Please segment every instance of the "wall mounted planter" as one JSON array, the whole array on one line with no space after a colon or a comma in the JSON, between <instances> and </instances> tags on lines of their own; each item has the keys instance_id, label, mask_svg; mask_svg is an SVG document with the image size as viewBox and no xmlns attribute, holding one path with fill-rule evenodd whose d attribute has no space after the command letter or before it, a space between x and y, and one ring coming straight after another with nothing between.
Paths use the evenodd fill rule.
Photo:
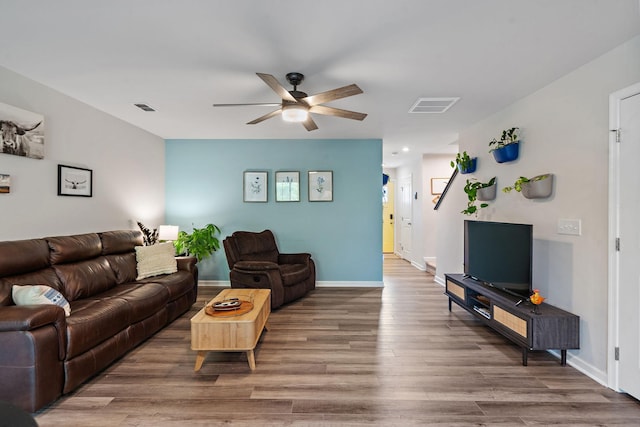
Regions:
<instances>
[{"instance_id":1,"label":"wall mounted planter","mask_svg":"<svg viewBox=\"0 0 640 427\"><path fill-rule=\"evenodd\" d=\"M496 199L497 183L494 183L494 184L488 187L480 188L477 191L477 200L480 201L490 201Z\"/></svg>"},{"instance_id":2,"label":"wall mounted planter","mask_svg":"<svg viewBox=\"0 0 640 427\"><path fill-rule=\"evenodd\" d=\"M536 199L545 198L549 197L552 193L553 188L554 174L543 174L545 175L540 175L533 178L529 181L522 184L522 193L525 198L530 199ZM538 178L545 176L547 178L540 179Z\"/></svg>"},{"instance_id":3,"label":"wall mounted planter","mask_svg":"<svg viewBox=\"0 0 640 427\"><path fill-rule=\"evenodd\" d=\"M471 164L465 169L462 168L460 164L457 165L458 169L461 174L467 174L475 172L477 165L477 157L475 157L471 159Z\"/></svg>"},{"instance_id":4,"label":"wall mounted planter","mask_svg":"<svg viewBox=\"0 0 640 427\"><path fill-rule=\"evenodd\" d=\"M513 161L517 159L519 155L519 141L506 145L503 147L496 149L492 151L494 158L497 163L502 163L509 162Z\"/></svg>"}]
</instances>

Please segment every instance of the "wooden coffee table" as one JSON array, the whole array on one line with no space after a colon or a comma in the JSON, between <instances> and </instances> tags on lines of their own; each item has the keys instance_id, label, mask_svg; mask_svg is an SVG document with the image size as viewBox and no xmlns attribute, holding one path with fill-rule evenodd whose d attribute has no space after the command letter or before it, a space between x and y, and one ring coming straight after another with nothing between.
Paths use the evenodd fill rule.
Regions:
<instances>
[{"instance_id":1,"label":"wooden coffee table","mask_svg":"<svg viewBox=\"0 0 640 427\"><path fill-rule=\"evenodd\" d=\"M268 319L270 312L270 289L225 289L209 302L207 306L226 299L237 298L243 301L251 301L254 308L243 314L239 314L232 312L216 313L215 317L206 313L204 308L191 318L191 349L197 351L195 366L195 372L201 368L208 351L218 351L229 352L246 351L247 357L250 369L255 371L255 362L254 349L263 330L268 328Z\"/></svg>"}]
</instances>

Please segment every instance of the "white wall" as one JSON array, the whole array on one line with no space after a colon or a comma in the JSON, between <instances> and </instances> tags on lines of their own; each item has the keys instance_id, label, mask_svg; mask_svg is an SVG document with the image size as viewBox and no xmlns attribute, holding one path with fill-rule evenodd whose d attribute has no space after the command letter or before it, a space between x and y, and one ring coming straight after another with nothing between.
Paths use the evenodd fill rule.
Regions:
<instances>
[{"instance_id":1,"label":"white wall","mask_svg":"<svg viewBox=\"0 0 640 427\"><path fill-rule=\"evenodd\" d=\"M11 174L11 193L0 195L0 210L2 217L0 224L0 240L13 240L48 236L138 227L130 221L141 220L156 227L164 218L164 143L162 139L4 68L0 67L0 102L43 115L45 119L45 159L39 160L0 153L0 174ZM57 196L57 164L93 169L93 198Z\"/></svg>"},{"instance_id":2,"label":"white wall","mask_svg":"<svg viewBox=\"0 0 640 427\"><path fill-rule=\"evenodd\" d=\"M500 191L494 203L479 214L479 219L534 224L534 286L540 288L550 303L580 315L581 350L570 352L569 361L605 384L607 379L607 335L608 151L608 97L610 93L640 81L640 36L630 41L589 63L498 113L460 133L459 148L479 157L477 177L484 180L497 175L499 189L512 183L520 175L529 177L548 172L555 173L555 188L552 197L542 200L526 200L519 193L505 194ZM465 216L458 213L464 206L463 180L459 176L439 211L438 262L437 276L442 280L443 273L462 272L462 223ZM522 133L520 159L513 163L498 165L488 152L488 141L500 136L501 130L513 126L521 127ZM561 218L581 219L582 223L582 236L560 235L556 233L557 220Z\"/></svg>"},{"instance_id":3,"label":"white wall","mask_svg":"<svg viewBox=\"0 0 640 427\"><path fill-rule=\"evenodd\" d=\"M422 170L422 157L414 156L404 165L396 168L395 197L395 227L396 253L399 253L398 245L401 237L400 224L400 209L401 203L400 201L401 193L399 188L404 178L411 176L412 188L412 194L411 198L412 202L412 232L411 252L408 259L414 266L425 271L425 266L423 252L423 210L422 205L425 194L425 187L423 183ZM417 199L413 196L417 193Z\"/></svg>"},{"instance_id":4,"label":"white wall","mask_svg":"<svg viewBox=\"0 0 640 427\"><path fill-rule=\"evenodd\" d=\"M450 167L450 162L455 159L455 155L445 154L428 155L423 155L422 164L422 175L424 184L422 202L422 220L423 232L422 236L423 248L423 257L429 260L436 260L437 238L437 231L439 227L438 220L439 217L436 210L434 210L435 204L433 200L435 196L431 194L431 178L449 178L454 170Z\"/></svg>"}]
</instances>

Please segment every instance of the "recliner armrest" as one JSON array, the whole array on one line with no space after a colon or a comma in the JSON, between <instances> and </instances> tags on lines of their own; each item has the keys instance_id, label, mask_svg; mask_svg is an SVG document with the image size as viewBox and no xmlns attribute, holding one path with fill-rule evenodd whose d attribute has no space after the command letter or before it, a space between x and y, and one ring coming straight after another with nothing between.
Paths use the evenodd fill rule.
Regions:
<instances>
[{"instance_id":1,"label":"recliner armrest","mask_svg":"<svg viewBox=\"0 0 640 427\"><path fill-rule=\"evenodd\" d=\"M268 261L240 261L235 263L233 268L234 270L255 271L274 270L278 270L278 264Z\"/></svg>"},{"instance_id":2,"label":"recliner armrest","mask_svg":"<svg viewBox=\"0 0 640 427\"><path fill-rule=\"evenodd\" d=\"M44 304L46 305L14 306L5 306L0 308L0 332L21 331L30 331L48 325L52 325L57 329L59 344L59 359L64 361L66 349L66 320L64 311L60 306Z\"/></svg>"},{"instance_id":3,"label":"recliner armrest","mask_svg":"<svg viewBox=\"0 0 640 427\"><path fill-rule=\"evenodd\" d=\"M278 257L278 264L308 264L312 256L308 253L283 254L282 254L281 252Z\"/></svg>"}]
</instances>

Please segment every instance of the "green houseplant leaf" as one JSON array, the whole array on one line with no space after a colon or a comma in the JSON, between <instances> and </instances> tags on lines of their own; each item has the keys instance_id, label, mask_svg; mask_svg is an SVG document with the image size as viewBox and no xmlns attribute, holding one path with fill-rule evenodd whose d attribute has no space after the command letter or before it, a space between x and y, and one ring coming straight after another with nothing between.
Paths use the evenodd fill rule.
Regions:
<instances>
[{"instance_id":1,"label":"green houseplant leaf","mask_svg":"<svg viewBox=\"0 0 640 427\"><path fill-rule=\"evenodd\" d=\"M208 257L220 248L220 243L216 235L220 233L220 228L213 224L208 224L201 228L193 227L193 232L189 234L183 230L178 233L178 239L173 242L176 249L177 253L182 254L184 253L196 257L199 262Z\"/></svg>"}]
</instances>

